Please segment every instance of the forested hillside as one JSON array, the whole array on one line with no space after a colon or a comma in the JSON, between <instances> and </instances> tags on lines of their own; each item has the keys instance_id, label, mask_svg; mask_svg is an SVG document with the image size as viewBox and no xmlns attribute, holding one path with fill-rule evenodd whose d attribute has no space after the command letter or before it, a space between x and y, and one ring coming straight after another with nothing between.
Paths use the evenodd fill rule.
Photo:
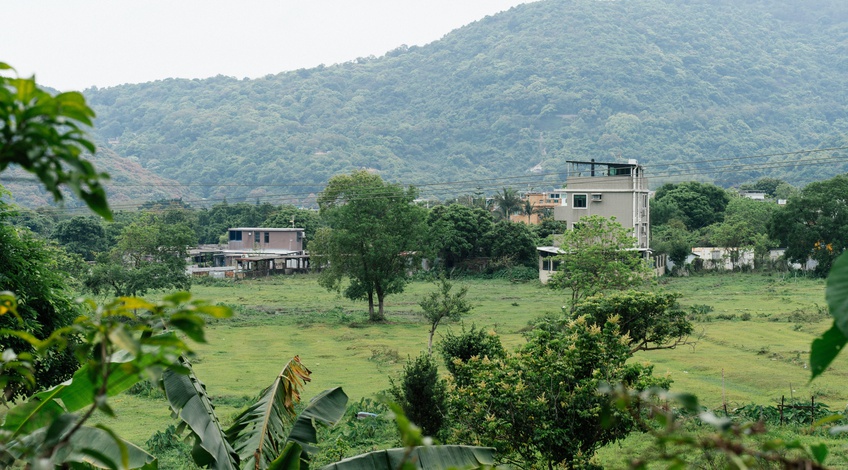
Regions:
<instances>
[{"instance_id":1,"label":"forested hillside","mask_svg":"<svg viewBox=\"0 0 848 470\"><path fill-rule=\"evenodd\" d=\"M360 58L344 64L283 73L251 81L219 76L205 80L167 80L84 91L97 113L97 139L102 145L156 173L180 181L197 198L237 200L239 196L279 203L300 203L333 175L359 168L375 169L387 180L420 184L460 181L467 183L422 187L422 196L442 197L480 191L491 192L511 181L469 182L515 175L515 185L540 189L562 185L566 159L636 159L647 165L654 186L671 181L701 179L728 186L770 175L797 185L848 171L845 150L810 154L727 160L733 158L848 145L848 4L839 0L796 1L792 0L631 0L627 1L545 0L479 20L423 47L401 47L379 58ZM269 52L296 44L268 44Z\"/></svg>"}]
</instances>

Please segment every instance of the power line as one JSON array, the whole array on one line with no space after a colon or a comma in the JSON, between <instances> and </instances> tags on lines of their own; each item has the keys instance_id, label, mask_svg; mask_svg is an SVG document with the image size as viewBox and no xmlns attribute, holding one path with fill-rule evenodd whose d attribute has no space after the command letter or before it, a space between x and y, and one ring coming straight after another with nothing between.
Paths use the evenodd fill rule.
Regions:
<instances>
[{"instance_id":1,"label":"power line","mask_svg":"<svg viewBox=\"0 0 848 470\"><path fill-rule=\"evenodd\" d=\"M796 155L810 154L848 149L847 146L828 148L707 160L688 162L678 162L656 165L643 165L647 176L651 178L677 178L696 175L703 175L705 171L726 173L746 172L785 167L802 167L817 164L844 161L848 161L846 157L831 156L788 162L765 162L757 164L727 165L705 169L691 168L684 171L675 170L652 174L651 169L657 167L689 167L707 163ZM567 172L552 172L535 174L483 179L437 182L414 185L421 195L430 197L454 195L458 192L496 191L507 182L513 185L550 185L549 181L543 179L550 177L560 177L567 179ZM258 196L233 196L188 200L180 199L187 204L206 204L227 201L239 202L253 200L266 202L275 201L281 204L298 202L305 197L313 196L315 191L284 193ZM112 210L133 210L145 202L137 203L112 204ZM55 212L87 211L86 206L76 208L57 208ZM140 184L135 186L150 187L179 186L179 184L153 185ZM280 184L279 187L316 187L321 185L292 185ZM387 193L372 193L362 197L386 197ZM599 180L598 184L615 184L614 181ZM250 187L269 187L274 185L244 185ZM26 179L27 182L38 182L34 179ZM4 178L7 180L16 178Z\"/></svg>"}]
</instances>

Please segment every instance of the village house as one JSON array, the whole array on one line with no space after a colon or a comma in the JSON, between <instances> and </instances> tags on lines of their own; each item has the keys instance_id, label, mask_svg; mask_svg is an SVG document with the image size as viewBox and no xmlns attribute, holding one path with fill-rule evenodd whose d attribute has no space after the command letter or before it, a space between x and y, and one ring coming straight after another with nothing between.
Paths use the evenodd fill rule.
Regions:
<instances>
[{"instance_id":1,"label":"village house","mask_svg":"<svg viewBox=\"0 0 848 470\"><path fill-rule=\"evenodd\" d=\"M651 260L657 274L663 274L665 267L665 260L652 258L650 254L650 219L648 181L644 174L644 170L634 158L625 163L611 163L597 162L593 159L589 161L567 161L566 188L558 191L561 196L560 203L554 207L554 219L565 222L570 230L583 217L594 215L613 218L623 226L632 230L633 236L637 239L636 249ZM557 267L554 258L564 252L557 246L537 247L539 258L540 281L546 283Z\"/></svg>"},{"instance_id":2,"label":"village house","mask_svg":"<svg viewBox=\"0 0 848 470\"><path fill-rule=\"evenodd\" d=\"M524 194L523 201L529 202L534 211L530 214L512 214L509 221L536 225L540 224L544 217L548 217L553 214L555 208L561 204L561 197L565 190L559 189L554 191L544 192L529 192Z\"/></svg>"},{"instance_id":3,"label":"village house","mask_svg":"<svg viewBox=\"0 0 848 470\"><path fill-rule=\"evenodd\" d=\"M228 229L228 244L224 247L214 247L204 246L190 251L195 265L190 269L193 275L206 275L214 277L253 277L279 273L306 272L309 268L309 255L303 251L304 228L282 228L240 227Z\"/></svg>"}]
</instances>

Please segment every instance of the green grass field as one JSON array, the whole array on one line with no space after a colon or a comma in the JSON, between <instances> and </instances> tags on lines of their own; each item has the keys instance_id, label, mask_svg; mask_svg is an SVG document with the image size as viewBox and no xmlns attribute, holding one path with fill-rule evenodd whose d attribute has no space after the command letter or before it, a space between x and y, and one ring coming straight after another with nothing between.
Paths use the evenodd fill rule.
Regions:
<instances>
[{"instance_id":1,"label":"green grass field","mask_svg":"<svg viewBox=\"0 0 848 470\"><path fill-rule=\"evenodd\" d=\"M206 344L196 346L195 370L214 400L225 426L239 407L270 383L290 357L297 355L313 371L313 381L307 385L305 399L329 387L343 386L353 402L387 389L390 376L397 376L407 357L419 354L427 346L427 327L419 315L418 299L435 287L429 282L412 282L405 293L387 297L388 323L376 325L368 324L364 303L355 303L321 289L312 275L284 276L236 283L193 287L193 296L233 306L235 317L209 324ZM692 345L669 350L640 353L632 359L655 364L654 374L669 374L674 380L673 390L696 393L705 405L719 409L725 397L729 407L747 403L774 404L782 396L809 399L810 395L840 411L848 402L846 357L839 357L829 372L810 384L807 357L811 340L829 327L830 321L824 309L824 284L821 280L753 274L728 274L661 280L655 288L681 292L681 306L710 305L714 311L700 316L705 321L696 322ZM521 343L529 321L543 314L559 312L567 296L534 283L474 279L455 282L469 287L469 297L475 308L464 322L496 331L509 348ZM111 424L121 435L142 445L153 433L172 423L165 401L122 394L113 401L119 418ZM451 324L438 327L440 332L460 326Z\"/></svg>"}]
</instances>

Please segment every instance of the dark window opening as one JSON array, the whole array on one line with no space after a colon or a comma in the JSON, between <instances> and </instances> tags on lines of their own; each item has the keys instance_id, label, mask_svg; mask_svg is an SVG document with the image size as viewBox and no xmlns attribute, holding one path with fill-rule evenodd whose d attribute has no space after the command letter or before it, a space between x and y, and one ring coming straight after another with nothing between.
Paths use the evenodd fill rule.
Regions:
<instances>
[{"instance_id":1,"label":"dark window opening","mask_svg":"<svg viewBox=\"0 0 848 470\"><path fill-rule=\"evenodd\" d=\"M587 206L587 195L585 194L577 194L573 195L573 207L576 208L586 208Z\"/></svg>"}]
</instances>

